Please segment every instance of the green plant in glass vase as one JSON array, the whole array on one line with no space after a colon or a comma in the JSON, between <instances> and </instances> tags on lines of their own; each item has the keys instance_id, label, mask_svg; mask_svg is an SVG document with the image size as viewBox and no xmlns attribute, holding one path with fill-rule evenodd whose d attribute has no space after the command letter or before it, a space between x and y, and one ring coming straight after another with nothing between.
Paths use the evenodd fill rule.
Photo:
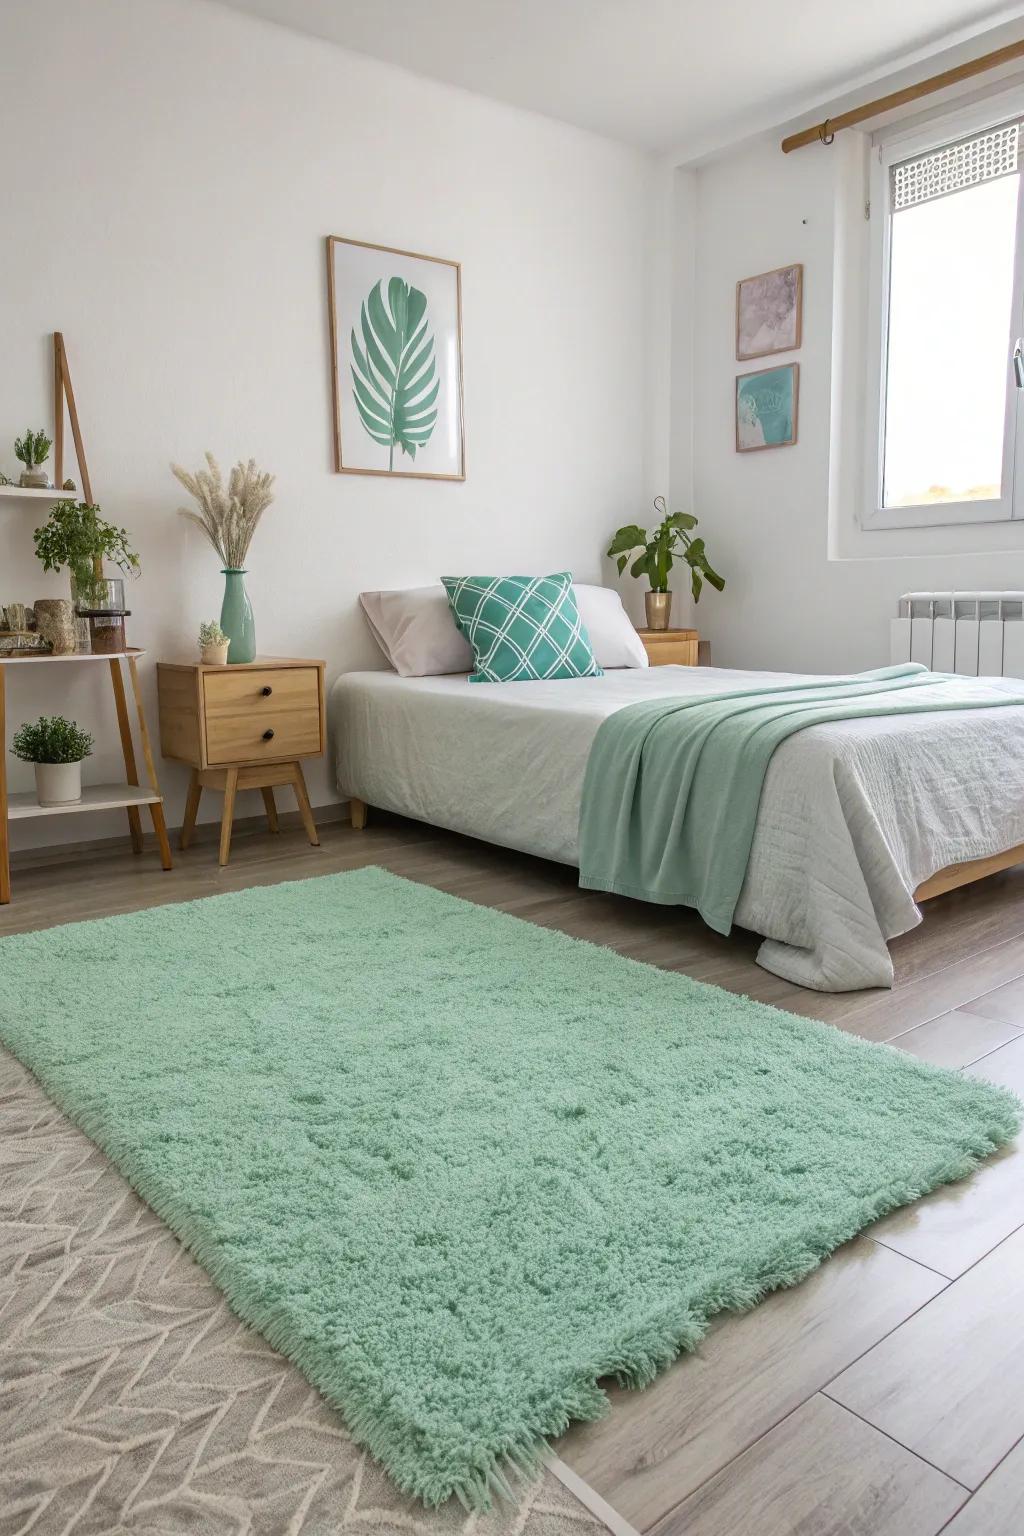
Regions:
<instances>
[{"instance_id":1,"label":"green plant in glass vase","mask_svg":"<svg viewBox=\"0 0 1024 1536\"><path fill-rule=\"evenodd\" d=\"M103 606L103 560L108 559L126 575L136 576L141 569L139 557L129 546L127 529L119 528L102 518L100 506L68 500L54 503L48 522L34 533L35 550L46 571L69 570L72 596L79 611Z\"/></svg>"}]
</instances>

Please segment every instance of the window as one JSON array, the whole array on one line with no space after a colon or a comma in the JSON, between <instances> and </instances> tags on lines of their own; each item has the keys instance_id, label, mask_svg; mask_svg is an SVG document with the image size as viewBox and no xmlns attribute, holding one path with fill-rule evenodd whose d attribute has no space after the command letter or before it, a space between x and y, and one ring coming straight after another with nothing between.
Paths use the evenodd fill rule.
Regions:
<instances>
[{"instance_id":1,"label":"window","mask_svg":"<svg viewBox=\"0 0 1024 1536\"><path fill-rule=\"evenodd\" d=\"M1021 264L1021 154L1024 149L1024 115L976 125L982 107L959 114L953 122L878 147L870 211L875 225L875 333L880 339L869 396L873 417L865 526L894 528L1004 520L1024 515L1024 450L1014 488L1019 397L1013 355L1024 326Z\"/></svg>"}]
</instances>

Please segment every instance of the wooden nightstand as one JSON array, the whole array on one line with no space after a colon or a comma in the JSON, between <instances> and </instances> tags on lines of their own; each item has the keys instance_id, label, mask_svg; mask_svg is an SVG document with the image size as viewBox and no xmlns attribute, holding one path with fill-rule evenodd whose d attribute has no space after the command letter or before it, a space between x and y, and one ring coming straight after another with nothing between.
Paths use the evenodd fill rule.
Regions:
<instances>
[{"instance_id":1,"label":"wooden nightstand","mask_svg":"<svg viewBox=\"0 0 1024 1536\"><path fill-rule=\"evenodd\" d=\"M639 629L638 632L652 666L669 665L698 666L698 630L681 628L662 630Z\"/></svg>"},{"instance_id":2,"label":"wooden nightstand","mask_svg":"<svg viewBox=\"0 0 1024 1536\"><path fill-rule=\"evenodd\" d=\"M319 840L299 759L325 752L324 661L269 657L233 666L208 666L201 663L157 663L161 750L165 756L188 764L193 768L179 844L186 849L191 838L203 788L220 789L224 794L219 857L222 866L228 862L236 792L248 788L261 788L270 830L278 831L274 786L291 785L310 844L318 846Z\"/></svg>"}]
</instances>

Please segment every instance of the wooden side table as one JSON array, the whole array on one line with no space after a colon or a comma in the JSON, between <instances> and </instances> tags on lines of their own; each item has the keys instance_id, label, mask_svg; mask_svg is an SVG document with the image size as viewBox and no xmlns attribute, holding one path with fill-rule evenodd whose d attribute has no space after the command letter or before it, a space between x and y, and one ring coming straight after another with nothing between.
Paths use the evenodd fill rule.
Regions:
<instances>
[{"instance_id":1,"label":"wooden side table","mask_svg":"<svg viewBox=\"0 0 1024 1536\"><path fill-rule=\"evenodd\" d=\"M669 665L697 666L699 637L696 629L681 628L662 630L639 629L638 632L652 666Z\"/></svg>"},{"instance_id":2,"label":"wooden side table","mask_svg":"<svg viewBox=\"0 0 1024 1536\"><path fill-rule=\"evenodd\" d=\"M15 819L121 808L126 809L133 853L141 853L143 846L141 807L146 807L151 817L164 871L173 867L163 811L163 799L156 776L136 664L143 651L137 648L114 654L77 653L62 655L24 653L0 656L0 905L11 900L9 868L9 822ZM5 728L5 675L12 669L20 669L12 674L32 678L32 669L51 665L71 667L70 677L80 678L89 675L89 669L108 663L125 769L125 783L85 785L80 801L53 806L40 806L34 791L8 794ZM126 665L147 778L146 786L140 785L122 662Z\"/></svg>"},{"instance_id":3,"label":"wooden side table","mask_svg":"<svg viewBox=\"0 0 1024 1536\"><path fill-rule=\"evenodd\" d=\"M193 768L179 844L185 850L192 837L203 788L219 789L224 793L219 854L220 866L228 863L236 793L245 788L261 788L270 832L278 832L274 787L292 787L308 839L312 846L320 845L300 761L302 757L321 756L325 749L324 661L268 657L244 665L210 666L200 663L157 663L161 750L166 757L189 764Z\"/></svg>"}]
</instances>

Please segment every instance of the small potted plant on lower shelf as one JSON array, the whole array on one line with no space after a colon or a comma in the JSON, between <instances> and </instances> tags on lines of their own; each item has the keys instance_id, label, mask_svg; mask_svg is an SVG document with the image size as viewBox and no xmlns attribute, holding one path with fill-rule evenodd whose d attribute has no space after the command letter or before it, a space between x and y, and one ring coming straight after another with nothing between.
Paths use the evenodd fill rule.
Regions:
<instances>
[{"instance_id":1,"label":"small potted plant on lower shelf","mask_svg":"<svg viewBox=\"0 0 1024 1536\"><path fill-rule=\"evenodd\" d=\"M201 622L198 640L202 663L206 665L227 665L230 640L217 621Z\"/></svg>"},{"instance_id":2,"label":"small potted plant on lower shelf","mask_svg":"<svg viewBox=\"0 0 1024 1536\"><path fill-rule=\"evenodd\" d=\"M73 722L61 717L44 717L33 723L24 723L15 734L11 750L15 756L34 765L35 770L37 797L40 806L56 806L76 803L82 799L81 762L92 753L93 737Z\"/></svg>"}]
</instances>

